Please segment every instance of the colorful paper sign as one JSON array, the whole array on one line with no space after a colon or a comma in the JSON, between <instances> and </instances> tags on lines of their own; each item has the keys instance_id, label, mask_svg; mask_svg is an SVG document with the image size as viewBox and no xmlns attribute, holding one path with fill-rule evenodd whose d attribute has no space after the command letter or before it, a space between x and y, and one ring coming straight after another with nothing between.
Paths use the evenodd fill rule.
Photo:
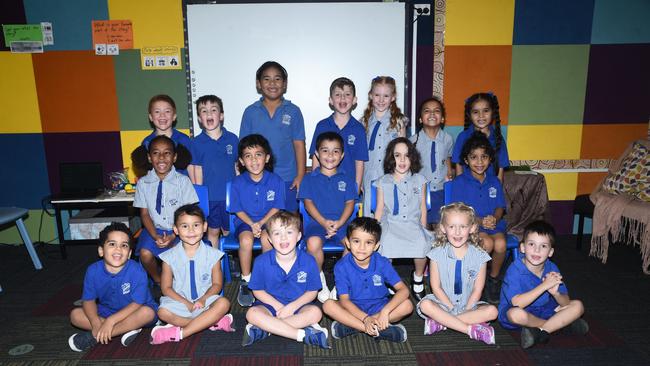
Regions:
<instances>
[{"instance_id":1,"label":"colorful paper sign","mask_svg":"<svg viewBox=\"0 0 650 366\"><path fill-rule=\"evenodd\" d=\"M5 39L5 44L9 45L11 52L18 53L43 53L43 35L40 24L23 24L17 25L3 24L3 31Z\"/></svg>"},{"instance_id":2,"label":"colorful paper sign","mask_svg":"<svg viewBox=\"0 0 650 366\"><path fill-rule=\"evenodd\" d=\"M141 66L143 70L163 70L182 69L181 55L180 48L176 46L159 46L155 47L143 47L141 50Z\"/></svg>"},{"instance_id":3,"label":"colorful paper sign","mask_svg":"<svg viewBox=\"0 0 650 366\"><path fill-rule=\"evenodd\" d=\"M117 45L119 49L133 49L133 41L132 22L129 20L92 20L92 30L93 48L97 49L97 44L106 45Z\"/></svg>"}]
</instances>

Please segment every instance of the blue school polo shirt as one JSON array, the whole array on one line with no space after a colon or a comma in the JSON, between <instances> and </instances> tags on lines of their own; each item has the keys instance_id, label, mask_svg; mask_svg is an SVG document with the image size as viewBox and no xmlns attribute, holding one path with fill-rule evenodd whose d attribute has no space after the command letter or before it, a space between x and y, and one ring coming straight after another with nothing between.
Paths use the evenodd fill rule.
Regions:
<instances>
[{"instance_id":1,"label":"blue school polo shirt","mask_svg":"<svg viewBox=\"0 0 650 366\"><path fill-rule=\"evenodd\" d=\"M216 141L204 132L195 137L192 141L191 146L192 160L191 165L202 166L203 178L203 185L208 186L208 191L209 201L225 201L226 193L226 183L235 177L235 164L237 160L238 148L238 139L236 135L228 131L222 127L222 134Z\"/></svg>"},{"instance_id":2,"label":"blue school polo shirt","mask_svg":"<svg viewBox=\"0 0 650 366\"><path fill-rule=\"evenodd\" d=\"M486 174L483 184L474 178L469 170L465 170L461 175L456 177L452 182L451 202L462 202L474 208L475 212L480 218L489 215L493 215L495 209L500 207L505 209L506 205L502 185L496 176Z\"/></svg>"},{"instance_id":3,"label":"blue school polo shirt","mask_svg":"<svg viewBox=\"0 0 650 366\"><path fill-rule=\"evenodd\" d=\"M293 181L297 174L295 152L293 144L294 141L305 141L304 121L300 108L284 98L271 119L268 111L262 103L263 98L260 99L246 108L243 114L240 129L239 137L242 138L251 134L259 134L264 136L269 142L275 162L274 168L274 172L281 177L283 181L289 182Z\"/></svg>"},{"instance_id":4,"label":"blue school polo shirt","mask_svg":"<svg viewBox=\"0 0 650 366\"><path fill-rule=\"evenodd\" d=\"M369 159L365 129L361 123L352 116L342 130L336 124L332 115L325 119L320 121L316 126L309 150L309 156L312 156L316 151L316 142L317 138L321 133L333 131L339 134L342 138L344 142L344 157L338 168L355 178L355 161L368 161Z\"/></svg>"},{"instance_id":5,"label":"blue school polo shirt","mask_svg":"<svg viewBox=\"0 0 650 366\"><path fill-rule=\"evenodd\" d=\"M285 209L285 185L281 178L277 175L268 171L264 171L262 178L258 183L254 181L250 178L250 174L247 172L235 177L231 186L231 194L230 211L233 213L244 211L252 220L256 222L263 218L272 208ZM237 216L235 219L235 228L243 222Z\"/></svg>"},{"instance_id":6,"label":"blue school polo shirt","mask_svg":"<svg viewBox=\"0 0 650 366\"><path fill-rule=\"evenodd\" d=\"M502 283L501 295L498 310L499 312L498 319L502 326L507 329L518 329L519 326L509 323L506 312L513 307L512 300L514 296L528 292L532 290L543 282L543 278L550 272L555 272L560 273L559 268L551 261L547 259L541 278L532 273L524 264L524 258L523 258L512 263L507 270ZM532 303L523 309L534 314L538 314L551 311L559 305L553 296L547 291L541 295ZM562 283L559 287L558 291L562 294L568 294L568 288Z\"/></svg>"},{"instance_id":7,"label":"blue school polo shirt","mask_svg":"<svg viewBox=\"0 0 650 366\"><path fill-rule=\"evenodd\" d=\"M375 308L379 305L383 306L388 302L389 293L386 284L394 286L402 280L392 266L389 260L375 251L371 256L369 265L367 269L363 269L357 265L352 254L346 255L336 263L334 270L336 288L339 295L347 294L352 302L363 311L367 312L367 309Z\"/></svg>"},{"instance_id":8,"label":"blue school polo shirt","mask_svg":"<svg viewBox=\"0 0 650 366\"><path fill-rule=\"evenodd\" d=\"M330 220L339 220L344 209L346 202L355 200L357 196L357 189L354 177L346 174L342 170L338 170L332 177L325 176L318 167L305 177L300 187L298 198L303 200L308 199L312 201L322 216Z\"/></svg>"},{"instance_id":9,"label":"blue school polo shirt","mask_svg":"<svg viewBox=\"0 0 650 366\"><path fill-rule=\"evenodd\" d=\"M470 125L467 129L461 132L458 136L455 142L451 161L456 164L461 163L466 171L467 170L467 166L463 160L462 162L461 155L464 143L472 136L475 131L474 125ZM506 168L510 166L509 159L505 137L503 138L500 149L496 157L500 168ZM496 150L496 144L495 127L492 125L489 126L490 132L488 139L492 147ZM487 170L488 175L496 175L493 164L490 164Z\"/></svg>"},{"instance_id":10,"label":"blue school polo shirt","mask_svg":"<svg viewBox=\"0 0 650 366\"><path fill-rule=\"evenodd\" d=\"M294 301L308 291L317 291L321 289L321 284L318 267L316 261L311 255L304 251L296 248L297 257L293 265L288 273L283 270L277 262L275 249L262 254L255 259L252 272L251 279L248 286L252 290L264 290L284 305Z\"/></svg>"},{"instance_id":11,"label":"blue school polo shirt","mask_svg":"<svg viewBox=\"0 0 650 366\"><path fill-rule=\"evenodd\" d=\"M87 301L98 300L98 306L101 312L111 315L119 311L128 305L134 302L138 304L145 305L157 310L157 306L148 288L148 278L146 272L139 263L129 259L121 270L117 274L113 274L108 271L103 260L100 260L90 265L85 274L82 300Z\"/></svg>"}]
</instances>

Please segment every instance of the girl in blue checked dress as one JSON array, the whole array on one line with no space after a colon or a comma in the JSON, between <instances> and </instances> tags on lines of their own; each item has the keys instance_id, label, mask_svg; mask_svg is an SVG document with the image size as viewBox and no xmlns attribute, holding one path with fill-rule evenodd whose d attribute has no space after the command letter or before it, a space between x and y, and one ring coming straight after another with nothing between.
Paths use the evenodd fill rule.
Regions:
<instances>
[{"instance_id":1,"label":"girl in blue checked dress","mask_svg":"<svg viewBox=\"0 0 650 366\"><path fill-rule=\"evenodd\" d=\"M486 323L497 318L498 312L496 307L479 300L486 280L486 264L491 258L479 245L478 227L476 215L472 208L460 202L456 202L442 207L440 215L441 220L437 230L434 248L426 255L429 259L430 282L432 293L423 298L417 305L417 313L425 319L424 335L430 335L450 328L466 334L471 338L489 344L495 344L494 329Z\"/></svg>"}]
</instances>

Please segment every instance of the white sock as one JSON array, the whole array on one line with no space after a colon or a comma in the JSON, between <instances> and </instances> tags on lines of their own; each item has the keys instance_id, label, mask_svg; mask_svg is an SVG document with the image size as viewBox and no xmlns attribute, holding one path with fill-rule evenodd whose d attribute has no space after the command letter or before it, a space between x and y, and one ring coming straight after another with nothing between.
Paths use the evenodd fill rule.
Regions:
<instances>
[{"instance_id":1,"label":"white sock","mask_svg":"<svg viewBox=\"0 0 650 366\"><path fill-rule=\"evenodd\" d=\"M324 289L329 289L327 285L326 279L323 271L321 271L320 274L320 278L323 290Z\"/></svg>"},{"instance_id":2,"label":"white sock","mask_svg":"<svg viewBox=\"0 0 650 366\"><path fill-rule=\"evenodd\" d=\"M415 292L420 292L424 291L424 284L419 284L421 285L413 285L413 288ZM423 276L417 276L414 272L413 277L413 281L416 282L422 282L423 280Z\"/></svg>"},{"instance_id":3,"label":"white sock","mask_svg":"<svg viewBox=\"0 0 650 366\"><path fill-rule=\"evenodd\" d=\"M296 340L299 342L303 342L303 341L305 337L305 333L304 329L299 329L298 331Z\"/></svg>"},{"instance_id":4,"label":"white sock","mask_svg":"<svg viewBox=\"0 0 650 366\"><path fill-rule=\"evenodd\" d=\"M244 281L249 282L251 277L251 274L247 275L241 275L241 279Z\"/></svg>"},{"instance_id":5,"label":"white sock","mask_svg":"<svg viewBox=\"0 0 650 366\"><path fill-rule=\"evenodd\" d=\"M183 338L183 328L180 328L179 334L180 338L181 341Z\"/></svg>"}]
</instances>

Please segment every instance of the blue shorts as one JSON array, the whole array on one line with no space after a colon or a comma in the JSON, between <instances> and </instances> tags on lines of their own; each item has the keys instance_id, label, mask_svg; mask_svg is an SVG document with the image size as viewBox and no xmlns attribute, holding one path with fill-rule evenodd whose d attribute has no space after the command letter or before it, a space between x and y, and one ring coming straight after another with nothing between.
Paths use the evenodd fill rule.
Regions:
<instances>
[{"instance_id":1,"label":"blue shorts","mask_svg":"<svg viewBox=\"0 0 650 366\"><path fill-rule=\"evenodd\" d=\"M229 228L229 215L226 209L226 201L209 201L209 216L207 217L208 227L214 229L221 229L227 231Z\"/></svg>"},{"instance_id":2,"label":"blue shorts","mask_svg":"<svg viewBox=\"0 0 650 366\"><path fill-rule=\"evenodd\" d=\"M438 191L430 191L430 196L431 208L427 212L427 223L429 224L434 223L438 223L440 220L440 209L444 204L444 190L440 190Z\"/></svg>"},{"instance_id":3,"label":"blue shorts","mask_svg":"<svg viewBox=\"0 0 650 366\"><path fill-rule=\"evenodd\" d=\"M235 229L235 233L234 234L237 239L238 239L240 234L243 232L248 231L252 233L252 229L251 226L245 223L241 222ZM265 229L265 225L263 225L262 228L263 231Z\"/></svg>"},{"instance_id":4,"label":"blue shorts","mask_svg":"<svg viewBox=\"0 0 650 366\"><path fill-rule=\"evenodd\" d=\"M498 221L495 229L488 229L481 227L479 228L479 232L483 232L492 235L496 234L501 233L505 235L506 231L506 220L502 219Z\"/></svg>"},{"instance_id":5,"label":"blue shorts","mask_svg":"<svg viewBox=\"0 0 650 366\"><path fill-rule=\"evenodd\" d=\"M160 248L156 245L155 241L151 236L147 230L143 228L139 237L136 249L136 255L139 255L140 251L144 249L149 251L157 257L164 252L174 245L169 246L166 248ZM155 229L159 236L165 233L168 235L174 234L172 230L169 230ZM180 240L177 236L173 243L175 246Z\"/></svg>"},{"instance_id":6,"label":"blue shorts","mask_svg":"<svg viewBox=\"0 0 650 366\"><path fill-rule=\"evenodd\" d=\"M556 306L550 306L530 307L530 306L522 310L537 317L541 319L547 320L557 313L555 311ZM498 320L504 329L513 330L520 329L521 326L514 324L510 323L507 317L507 311L505 312L499 312Z\"/></svg>"},{"instance_id":7,"label":"blue shorts","mask_svg":"<svg viewBox=\"0 0 650 366\"><path fill-rule=\"evenodd\" d=\"M332 237L328 239L325 238L326 234L326 230L319 224L315 221L313 219L305 229L305 233L304 237L308 239L315 236L321 238L323 242L331 241L343 246L342 241L346 234L348 223L338 229L337 233Z\"/></svg>"},{"instance_id":8,"label":"blue shorts","mask_svg":"<svg viewBox=\"0 0 650 366\"><path fill-rule=\"evenodd\" d=\"M297 189L290 189L291 184L294 182L290 181L288 182L284 182L285 184L285 210L291 212L297 212L298 210Z\"/></svg>"},{"instance_id":9,"label":"blue shorts","mask_svg":"<svg viewBox=\"0 0 650 366\"><path fill-rule=\"evenodd\" d=\"M258 300L256 300L252 305L252 307L257 306L262 306L266 308L272 315L274 318L277 315L275 309L270 305L265 303ZM305 307L311 305L312 305L316 306L320 308L319 304L318 303L314 301L306 304L298 308L294 313L295 314L296 314Z\"/></svg>"}]
</instances>

